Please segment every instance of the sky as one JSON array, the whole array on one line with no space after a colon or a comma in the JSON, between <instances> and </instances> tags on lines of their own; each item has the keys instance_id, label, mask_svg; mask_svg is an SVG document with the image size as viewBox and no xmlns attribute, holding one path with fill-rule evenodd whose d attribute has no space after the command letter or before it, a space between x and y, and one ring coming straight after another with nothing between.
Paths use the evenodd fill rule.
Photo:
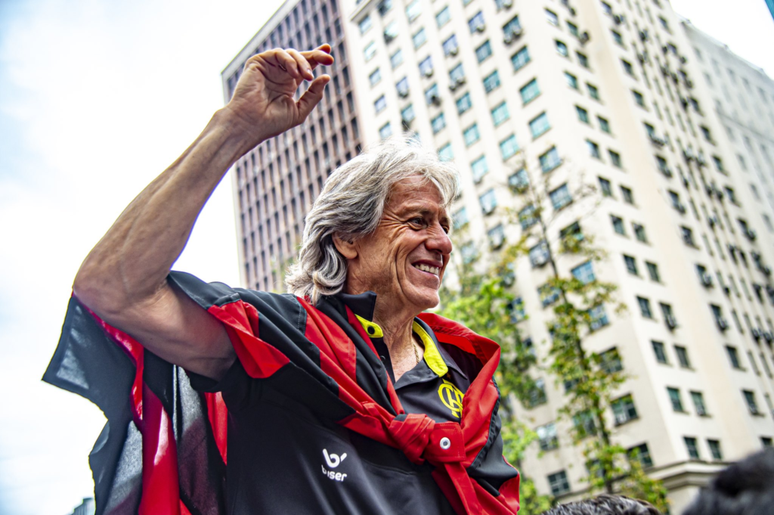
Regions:
<instances>
[{"instance_id":1,"label":"sky","mask_svg":"<svg viewBox=\"0 0 774 515\"><path fill-rule=\"evenodd\" d=\"M187 0L98 1L94 0L0 0L0 392L0 515L54 515L68 513L94 491L87 456L105 421L100 411L86 400L40 382L58 338L73 278L83 258L134 196L189 145L224 101L219 74L275 10L279 0ZM674 9L774 78L774 23L763 0L736 0L730 10L727 0L673 0ZM230 176L226 177L201 215L188 246L175 267L208 279L238 284L237 249Z\"/></svg>"}]
</instances>

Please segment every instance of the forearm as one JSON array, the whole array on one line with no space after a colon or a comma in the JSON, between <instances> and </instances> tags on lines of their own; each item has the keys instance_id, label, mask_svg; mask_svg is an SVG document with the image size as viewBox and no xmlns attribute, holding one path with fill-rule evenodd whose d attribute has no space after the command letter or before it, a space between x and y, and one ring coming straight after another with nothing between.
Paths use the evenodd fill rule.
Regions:
<instances>
[{"instance_id":1,"label":"forearm","mask_svg":"<svg viewBox=\"0 0 774 515\"><path fill-rule=\"evenodd\" d=\"M166 276L185 246L197 217L210 195L233 163L254 145L245 137L239 125L225 109L217 112L197 139L176 161L137 196L86 258L75 279L74 288L76 295L91 308L107 311L101 315L123 310L126 306L151 300L166 287Z\"/></svg>"}]
</instances>

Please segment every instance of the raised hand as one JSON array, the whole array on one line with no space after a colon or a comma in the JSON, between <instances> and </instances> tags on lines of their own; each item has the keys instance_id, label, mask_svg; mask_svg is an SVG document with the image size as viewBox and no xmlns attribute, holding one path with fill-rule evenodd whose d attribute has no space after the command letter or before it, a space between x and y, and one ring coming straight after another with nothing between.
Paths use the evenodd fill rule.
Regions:
<instances>
[{"instance_id":1,"label":"raised hand","mask_svg":"<svg viewBox=\"0 0 774 515\"><path fill-rule=\"evenodd\" d=\"M251 148L266 139L277 135L303 122L322 97L325 85L331 80L328 74L315 78L312 72L318 65L329 65L333 63L330 46L326 44L310 51L302 52L292 49L273 49L254 56L247 60L244 70L238 82L231 100L225 108L248 140L247 146ZM296 101L295 94L300 84L306 80L312 82L304 94Z\"/></svg>"}]
</instances>

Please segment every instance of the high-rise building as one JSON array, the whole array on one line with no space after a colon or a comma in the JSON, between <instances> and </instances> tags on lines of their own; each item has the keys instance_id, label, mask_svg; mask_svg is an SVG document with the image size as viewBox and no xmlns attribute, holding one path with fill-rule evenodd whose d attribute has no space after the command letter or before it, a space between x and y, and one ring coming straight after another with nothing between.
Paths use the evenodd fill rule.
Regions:
<instances>
[{"instance_id":1,"label":"high-rise building","mask_svg":"<svg viewBox=\"0 0 774 515\"><path fill-rule=\"evenodd\" d=\"M549 240L555 242L568 230L590 235L609 257L595 264L577 255L560 255L557 263L561 273L618 284L618 298L630 307L624 316L603 309L596 314L595 331L583 339L589 351L616 353L629 378L609 415L616 443L637 451L648 473L665 481L676 513L724 465L773 442L774 292L770 267L774 260L771 195L774 109L771 81L681 20L664 0L538 0L342 0L336 11L327 3L335 29L338 85L309 123L253 152L237 164L237 196L247 285L262 287L273 285L270 244L283 248L279 262L291 255L289 246L278 244L276 228L267 239L268 223L286 206L266 195L306 157L276 160L295 145L305 149L320 120L338 102L345 101L349 134L347 152L405 130L459 168L461 192L452 209L458 232L457 260L495 255L509 242L517 242L532 220L524 188L531 184L546 194L537 200L545 217L550 219ZM522 466L541 492L551 492L564 502L585 493L583 456L570 437L570 424L556 415L566 393L547 375L541 379L545 392L531 408L517 413L540 434L540 446L529 453ZM532 237L530 254L514 262L515 288L526 316L517 326L545 358L551 299L540 292L550 276L543 242ZM288 21L299 3L288 2L223 74L227 93L242 62L256 50L278 45L315 46L297 35L317 6L300 8L301 22ZM257 179L265 172L277 178L271 184ZM344 160L349 156L339 150L330 159ZM320 166L320 182L330 167ZM279 40L280 26L290 40ZM307 206L317 186L303 200Z\"/></svg>"},{"instance_id":2,"label":"high-rise building","mask_svg":"<svg viewBox=\"0 0 774 515\"><path fill-rule=\"evenodd\" d=\"M290 0L285 2L225 69L222 74L226 102L230 97L247 59L257 53L276 47L313 48L329 42L336 58L333 66L321 72L331 74L332 80L326 88L324 98L304 124L266 142L246 154L235 166L235 206L241 247L239 255L241 273L245 285L264 290L281 290L283 286L283 271L296 254L301 238L305 216L327 177L334 169L359 153L361 147L360 120L357 114L354 87L351 80L355 73L347 58L343 29L347 19L340 11L338 0Z\"/></svg>"}]
</instances>

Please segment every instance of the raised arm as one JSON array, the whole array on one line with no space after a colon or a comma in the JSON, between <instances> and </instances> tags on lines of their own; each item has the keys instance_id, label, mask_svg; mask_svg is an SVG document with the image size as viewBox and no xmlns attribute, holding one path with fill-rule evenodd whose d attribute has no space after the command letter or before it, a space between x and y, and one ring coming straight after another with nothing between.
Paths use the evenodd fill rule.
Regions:
<instances>
[{"instance_id":1,"label":"raised arm","mask_svg":"<svg viewBox=\"0 0 774 515\"><path fill-rule=\"evenodd\" d=\"M167 274L185 246L197 217L210 195L232 164L245 153L266 139L277 135L303 122L322 97L324 87L330 79L326 74L314 79L312 71L317 65L329 65L333 62L328 44L311 51L271 50L249 58L229 104L216 113L200 135L185 152L134 199L82 263L73 286L75 295L106 322L129 334L157 355L196 373L218 379L234 361L235 355L225 331L218 321L167 282ZM294 97L298 87L305 80L313 82L297 102Z\"/></svg>"}]
</instances>

